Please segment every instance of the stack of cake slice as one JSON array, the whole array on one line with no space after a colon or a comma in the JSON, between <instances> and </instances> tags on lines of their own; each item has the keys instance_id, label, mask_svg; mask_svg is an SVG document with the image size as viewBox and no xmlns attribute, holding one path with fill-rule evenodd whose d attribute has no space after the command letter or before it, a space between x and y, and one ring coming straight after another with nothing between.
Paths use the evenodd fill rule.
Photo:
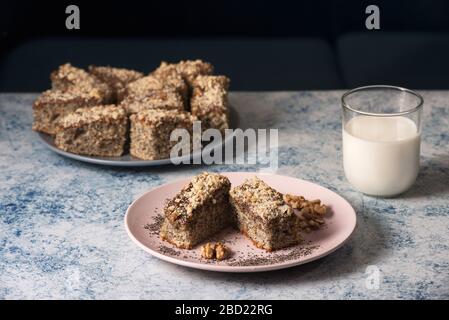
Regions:
<instances>
[{"instance_id":1,"label":"stack of cake slice","mask_svg":"<svg viewBox=\"0 0 449 320\"><path fill-rule=\"evenodd\" d=\"M209 63L197 60L174 63L162 62L160 66L148 75L134 70L90 65L87 72L68 63L61 66L50 75L52 88L41 94L33 104L34 114L33 129L57 137L54 142L58 148L74 153L97 156L119 156L127 152L122 141L129 141L131 156L146 160L164 159L170 157L170 149L174 144L170 139L170 132L176 129L187 129L191 135L193 122L199 120L203 122L203 129L216 128L222 130L229 127L227 94L230 80L223 76L212 76L214 67ZM125 113L126 123L122 118L111 121L113 117L109 112L115 114L118 110ZM103 132L106 123L111 127ZM116 130L109 130L114 126L119 126ZM119 108L110 108L114 104Z\"/></svg>"}]
</instances>

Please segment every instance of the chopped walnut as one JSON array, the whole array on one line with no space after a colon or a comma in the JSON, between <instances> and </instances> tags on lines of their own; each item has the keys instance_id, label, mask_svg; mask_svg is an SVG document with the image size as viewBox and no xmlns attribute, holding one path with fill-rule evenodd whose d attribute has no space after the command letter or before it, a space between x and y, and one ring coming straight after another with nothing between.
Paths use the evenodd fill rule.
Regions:
<instances>
[{"instance_id":1,"label":"chopped walnut","mask_svg":"<svg viewBox=\"0 0 449 320\"><path fill-rule=\"evenodd\" d=\"M223 244L219 242L220 243L217 243L215 247L215 251L216 259L218 260L222 260L226 259L229 255L229 249Z\"/></svg>"},{"instance_id":2,"label":"chopped walnut","mask_svg":"<svg viewBox=\"0 0 449 320\"><path fill-rule=\"evenodd\" d=\"M206 259L215 259L219 261L226 259L229 255L230 252L228 248L223 244L219 242L215 244L208 242L210 243L207 243L201 247L201 256Z\"/></svg>"},{"instance_id":3,"label":"chopped walnut","mask_svg":"<svg viewBox=\"0 0 449 320\"><path fill-rule=\"evenodd\" d=\"M310 201L301 196L286 194L283 197L285 202L293 208L298 210L299 214L298 216L300 221L299 224L300 227L303 231L308 232L318 229L325 224L324 217L327 212L327 206L321 203L321 200L318 199Z\"/></svg>"},{"instance_id":4,"label":"chopped walnut","mask_svg":"<svg viewBox=\"0 0 449 320\"><path fill-rule=\"evenodd\" d=\"M215 255L215 244L209 243L207 243L201 247L201 256L206 259L213 259Z\"/></svg>"}]
</instances>

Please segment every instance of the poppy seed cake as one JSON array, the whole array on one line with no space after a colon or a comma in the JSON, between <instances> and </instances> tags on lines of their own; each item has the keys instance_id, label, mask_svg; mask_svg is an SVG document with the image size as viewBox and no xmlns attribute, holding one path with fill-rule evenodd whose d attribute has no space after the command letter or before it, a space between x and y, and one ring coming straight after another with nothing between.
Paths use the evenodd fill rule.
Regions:
<instances>
[{"instance_id":1,"label":"poppy seed cake","mask_svg":"<svg viewBox=\"0 0 449 320\"><path fill-rule=\"evenodd\" d=\"M298 244L301 240L299 232L299 221L292 209L283 199L283 195L269 186L259 178L255 177L247 180L239 186L233 188L230 192L230 201L235 213L237 225L241 232L251 239L257 247L270 251Z\"/></svg>"},{"instance_id":2,"label":"poppy seed cake","mask_svg":"<svg viewBox=\"0 0 449 320\"><path fill-rule=\"evenodd\" d=\"M186 186L172 199L167 204L164 209L165 217L160 233L161 238L175 245L180 248L190 249L197 244L230 225L232 216L229 203L229 192L231 184L228 178L216 173L210 173L204 172L192 179L190 183Z\"/></svg>"}]
</instances>

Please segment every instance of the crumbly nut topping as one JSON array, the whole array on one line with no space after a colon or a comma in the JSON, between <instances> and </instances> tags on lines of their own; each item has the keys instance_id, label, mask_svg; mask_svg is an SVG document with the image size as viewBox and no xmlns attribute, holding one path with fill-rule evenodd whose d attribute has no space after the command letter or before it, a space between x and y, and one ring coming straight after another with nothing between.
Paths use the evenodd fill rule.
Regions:
<instances>
[{"instance_id":1,"label":"crumbly nut topping","mask_svg":"<svg viewBox=\"0 0 449 320\"><path fill-rule=\"evenodd\" d=\"M175 78L165 79L149 75L130 83L125 87L123 96L143 96L147 95L153 91L158 90L175 90L181 93L185 88L185 82L180 78Z\"/></svg>"},{"instance_id":2,"label":"crumbly nut topping","mask_svg":"<svg viewBox=\"0 0 449 320\"><path fill-rule=\"evenodd\" d=\"M177 71L176 64L171 64L164 61L162 61L159 67L153 71L150 75L161 78L164 78L177 77L182 75Z\"/></svg>"},{"instance_id":3,"label":"crumbly nut topping","mask_svg":"<svg viewBox=\"0 0 449 320\"><path fill-rule=\"evenodd\" d=\"M63 81L68 84L75 85L83 81L91 81L92 79L88 73L82 69L74 67L69 62L58 67L59 68L51 73L51 80L56 81Z\"/></svg>"},{"instance_id":4,"label":"crumbly nut topping","mask_svg":"<svg viewBox=\"0 0 449 320\"><path fill-rule=\"evenodd\" d=\"M122 68L118 68L107 66L101 66L89 65L88 69L90 73L95 76L102 81L105 82L116 90L118 90L124 87L129 83L143 77L143 73L133 70Z\"/></svg>"},{"instance_id":5,"label":"crumbly nut topping","mask_svg":"<svg viewBox=\"0 0 449 320\"><path fill-rule=\"evenodd\" d=\"M127 95L130 95L143 96L154 90L160 90L164 88L164 86L163 82L159 79L153 76L145 76L133 82L129 83L126 87L126 91Z\"/></svg>"},{"instance_id":6,"label":"crumbly nut topping","mask_svg":"<svg viewBox=\"0 0 449 320\"><path fill-rule=\"evenodd\" d=\"M220 242L216 243L211 243L209 242L207 243L201 247L201 256L205 259L212 260L210 259L215 259L219 261L223 260L229 257L230 253L230 251L227 246Z\"/></svg>"},{"instance_id":7,"label":"crumbly nut topping","mask_svg":"<svg viewBox=\"0 0 449 320\"><path fill-rule=\"evenodd\" d=\"M199 59L195 60L186 60L178 62L176 67L178 71L187 81L192 82L197 76L202 75L209 75L213 73L213 68L212 64L203 61Z\"/></svg>"},{"instance_id":8,"label":"crumbly nut topping","mask_svg":"<svg viewBox=\"0 0 449 320\"><path fill-rule=\"evenodd\" d=\"M192 123L197 119L189 113L184 111L175 110L153 109L148 109L139 112L130 116L131 121L137 121L145 123L153 126L162 125L168 122L171 123L188 122Z\"/></svg>"},{"instance_id":9,"label":"crumbly nut topping","mask_svg":"<svg viewBox=\"0 0 449 320\"><path fill-rule=\"evenodd\" d=\"M295 214L292 209L284 200L282 194L277 191L268 185L262 180L255 176L254 178L248 179L242 184L230 190L231 197L238 200L241 203L247 203L254 207L252 211L264 220L268 221L270 220L288 218Z\"/></svg>"},{"instance_id":10,"label":"crumbly nut topping","mask_svg":"<svg viewBox=\"0 0 449 320\"><path fill-rule=\"evenodd\" d=\"M173 90L167 90L154 90L147 93L149 94L142 96L134 96L132 95L127 97L121 102L121 106L126 110L128 114L138 113L139 112L147 109L184 110L184 103L182 98L180 94Z\"/></svg>"},{"instance_id":11,"label":"crumbly nut topping","mask_svg":"<svg viewBox=\"0 0 449 320\"><path fill-rule=\"evenodd\" d=\"M158 69L154 70L156 74L165 75L172 75L176 73L180 74L184 80L191 84L197 76L202 75L208 75L213 73L213 66L209 63L198 59L196 60L184 60L174 64L168 63L164 61L161 64Z\"/></svg>"},{"instance_id":12,"label":"crumbly nut topping","mask_svg":"<svg viewBox=\"0 0 449 320\"><path fill-rule=\"evenodd\" d=\"M111 122L116 120L125 118L126 114L123 108L119 106L113 105L107 105L103 106L99 106L86 108L80 108L73 112L63 117L59 122L59 126L63 128L76 127L82 126L82 125L99 121Z\"/></svg>"},{"instance_id":13,"label":"crumbly nut topping","mask_svg":"<svg viewBox=\"0 0 449 320\"><path fill-rule=\"evenodd\" d=\"M33 107L38 108L46 106L58 106L67 104L72 103L76 103L82 106L88 104L95 103L100 104L102 100L102 96L97 89L93 89L89 91L82 91L72 90L68 91L52 90L48 90L43 92L35 101Z\"/></svg>"},{"instance_id":14,"label":"crumbly nut topping","mask_svg":"<svg viewBox=\"0 0 449 320\"><path fill-rule=\"evenodd\" d=\"M69 63L67 63L62 65L56 70L51 73L51 80L56 82L58 86L59 84L65 88L57 88L55 89L67 90L71 86L77 86L80 90L80 86L89 86L95 85L98 80L90 75L89 73L82 69L73 66Z\"/></svg>"},{"instance_id":15,"label":"crumbly nut topping","mask_svg":"<svg viewBox=\"0 0 449 320\"><path fill-rule=\"evenodd\" d=\"M221 75L214 76L210 75L201 75L197 77L193 83L194 87L201 89L201 91L197 93L199 94L205 91L216 91L221 92L229 90L230 80L228 77Z\"/></svg>"},{"instance_id":16,"label":"crumbly nut topping","mask_svg":"<svg viewBox=\"0 0 449 320\"><path fill-rule=\"evenodd\" d=\"M103 97L107 99L110 94L110 91L107 85L88 73L84 70L73 66L69 63L67 63L62 65L56 70L51 73L51 77L53 89L57 90L66 91L74 91L75 93L84 92L90 92L95 91Z\"/></svg>"},{"instance_id":17,"label":"crumbly nut topping","mask_svg":"<svg viewBox=\"0 0 449 320\"><path fill-rule=\"evenodd\" d=\"M324 219L323 219L327 212L327 206L321 203L321 200L318 199L309 201L303 197L289 194L285 194L283 197L285 202L293 208L299 211L298 219L300 220L299 225L302 230L309 232L312 230L317 229L324 225L325 223Z\"/></svg>"},{"instance_id":18,"label":"crumbly nut topping","mask_svg":"<svg viewBox=\"0 0 449 320\"><path fill-rule=\"evenodd\" d=\"M230 188L230 182L228 178L222 175L215 173L203 172L192 179L189 184L184 187L173 199L168 202L165 208L165 212L168 218L172 221L183 218L187 220L192 217L192 211L208 200L211 200L213 204L216 199L210 199L211 197L215 192L224 187Z\"/></svg>"}]
</instances>

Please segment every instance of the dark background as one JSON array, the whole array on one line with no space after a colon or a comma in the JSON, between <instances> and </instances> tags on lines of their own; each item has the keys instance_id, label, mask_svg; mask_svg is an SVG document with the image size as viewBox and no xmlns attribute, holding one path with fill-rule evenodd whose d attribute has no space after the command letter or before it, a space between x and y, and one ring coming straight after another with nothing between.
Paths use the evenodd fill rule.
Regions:
<instances>
[{"instance_id":1,"label":"dark background","mask_svg":"<svg viewBox=\"0 0 449 320\"><path fill-rule=\"evenodd\" d=\"M449 1L442 0L418 1L393 0L387 1L323 0L303 1L266 0L252 1L219 0L199 1L19 1L1 1L0 21L0 91L41 91L49 86L49 73L60 64L69 61L76 66L85 67L90 64L129 67L148 72L157 66L161 60L175 61L180 59L201 58L214 63L217 72L231 76L233 90L290 90L346 88L369 84L391 84L420 89L449 89ZM81 30L67 30L65 26L65 7L70 4L78 5L81 12ZM370 3L380 7L380 30L366 30L365 25L365 9Z\"/></svg>"}]
</instances>

